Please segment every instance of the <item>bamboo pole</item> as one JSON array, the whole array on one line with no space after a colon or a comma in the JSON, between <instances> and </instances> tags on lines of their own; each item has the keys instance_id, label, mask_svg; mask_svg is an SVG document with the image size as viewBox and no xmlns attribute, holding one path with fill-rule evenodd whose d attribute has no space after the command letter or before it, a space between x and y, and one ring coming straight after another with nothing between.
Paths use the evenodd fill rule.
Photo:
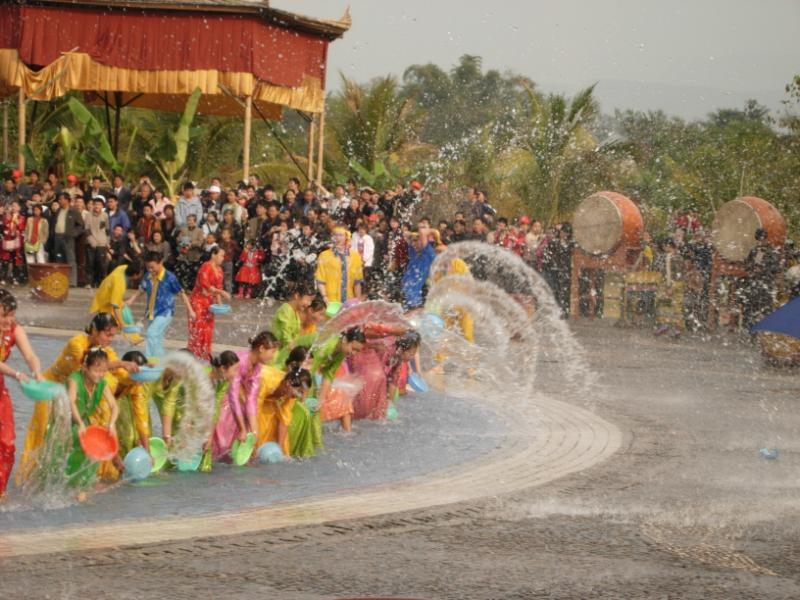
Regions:
<instances>
[{"instance_id":1,"label":"bamboo pole","mask_svg":"<svg viewBox=\"0 0 800 600\"><path fill-rule=\"evenodd\" d=\"M314 144L316 128L316 124L315 115L312 114L312 118L309 123L308 134L308 145L307 168L307 179L310 184L313 180L314 176L314 171L313 167L314 161Z\"/></svg>"},{"instance_id":2,"label":"bamboo pole","mask_svg":"<svg viewBox=\"0 0 800 600\"><path fill-rule=\"evenodd\" d=\"M243 173L242 177L245 182L249 180L250 160L251 139L252 117L252 96L248 94L245 98L243 152Z\"/></svg>"},{"instance_id":3,"label":"bamboo pole","mask_svg":"<svg viewBox=\"0 0 800 600\"><path fill-rule=\"evenodd\" d=\"M19 89L18 104L18 169L24 173L25 171L25 159L23 151L23 147L26 142L26 124L25 101L25 92L21 85Z\"/></svg>"},{"instance_id":4,"label":"bamboo pole","mask_svg":"<svg viewBox=\"0 0 800 600\"><path fill-rule=\"evenodd\" d=\"M317 190L322 188L324 145L325 112L324 105L322 110L319 115L318 145L317 158L317 169L316 180Z\"/></svg>"}]
</instances>

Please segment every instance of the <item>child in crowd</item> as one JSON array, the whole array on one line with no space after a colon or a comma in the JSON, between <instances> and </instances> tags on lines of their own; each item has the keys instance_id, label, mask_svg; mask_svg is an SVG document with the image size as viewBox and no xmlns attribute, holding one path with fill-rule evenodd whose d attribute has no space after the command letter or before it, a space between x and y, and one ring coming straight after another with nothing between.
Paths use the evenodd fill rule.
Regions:
<instances>
[{"instance_id":1,"label":"child in crowd","mask_svg":"<svg viewBox=\"0 0 800 600\"><path fill-rule=\"evenodd\" d=\"M264 260L264 252L256 247L252 241L248 241L240 257L241 266L236 276L236 282L240 284L237 298L248 298L252 297L254 287L262 282L261 271L261 265Z\"/></svg>"},{"instance_id":2,"label":"child in crowd","mask_svg":"<svg viewBox=\"0 0 800 600\"><path fill-rule=\"evenodd\" d=\"M233 238L232 231L229 227L223 227L221 230L219 245L225 253L225 258L223 262L223 278L225 291L229 293L233 293L233 279L235 262L241 253L241 249L238 244Z\"/></svg>"}]
</instances>

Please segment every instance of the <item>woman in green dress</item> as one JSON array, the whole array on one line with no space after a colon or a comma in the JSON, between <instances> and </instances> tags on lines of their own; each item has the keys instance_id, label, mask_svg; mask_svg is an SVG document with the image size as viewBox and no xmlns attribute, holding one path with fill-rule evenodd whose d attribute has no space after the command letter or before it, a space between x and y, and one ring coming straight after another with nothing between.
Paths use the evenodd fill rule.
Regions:
<instances>
[{"instance_id":1,"label":"woman in green dress","mask_svg":"<svg viewBox=\"0 0 800 600\"><path fill-rule=\"evenodd\" d=\"M72 417L72 447L67 461L66 474L69 479L69 484L74 487L87 487L94 480L99 464L92 461L86 456L80 443L80 437L96 417L101 400L105 400L110 408L111 414L107 427L109 432L116 438L115 426L118 415L118 407L113 393L107 383L105 376L109 369L109 358L105 351L99 348L89 350L84 359L81 369L72 373L67 379L67 391Z\"/></svg>"},{"instance_id":2,"label":"woman in green dress","mask_svg":"<svg viewBox=\"0 0 800 600\"><path fill-rule=\"evenodd\" d=\"M272 320L270 330L277 339L280 345L280 349L273 360L272 364L279 368L283 367L290 352L294 346L299 345L309 346L314 339L310 337L306 340L300 340L303 327L302 319L305 312L311 305L316 293L313 287L309 283L291 282L288 286L288 300L278 309Z\"/></svg>"},{"instance_id":3,"label":"woman in green dress","mask_svg":"<svg viewBox=\"0 0 800 600\"><path fill-rule=\"evenodd\" d=\"M212 468L213 441L214 429L219 418L222 404L232 382L236 376L236 370L240 361L238 356L234 351L226 350L216 357L212 358L208 371L215 393L215 403L213 425L207 441L204 446L203 457L198 470L207 473L211 472Z\"/></svg>"},{"instance_id":4,"label":"woman in green dress","mask_svg":"<svg viewBox=\"0 0 800 600\"><path fill-rule=\"evenodd\" d=\"M350 432L353 412L352 396L343 389L333 389L332 384L334 379L348 376L349 372L345 359L361 351L366 343L365 335L362 329L358 327L353 327L337 335L333 335L312 349L312 374L321 376L321 383L315 385L315 394L320 404L319 410L321 421L340 420L343 432Z\"/></svg>"},{"instance_id":5,"label":"woman in green dress","mask_svg":"<svg viewBox=\"0 0 800 600\"><path fill-rule=\"evenodd\" d=\"M303 394L297 398L292 409L292 416L288 431L289 455L298 458L308 458L314 455L317 449L322 447L321 421L319 417L318 404L315 398L308 397L308 392L311 387L311 379L309 369L311 363L308 351L305 347L297 346L290 353L286 362L287 377L292 373L297 373L296 379L305 383L305 375L301 375L301 371L309 374L307 383L303 389Z\"/></svg>"},{"instance_id":6,"label":"woman in green dress","mask_svg":"<svg viewBox=\"0 0 800 600\"><path fill-rule=\"evenodd\" d=\"M145 392L154 402L161 418L162 426L162 436L168 447L172 443L173 430L177 429L182 413L184 391L182 381L176 372L166 367L158 380L145 384Z\"/></svg>"}]
</instances>

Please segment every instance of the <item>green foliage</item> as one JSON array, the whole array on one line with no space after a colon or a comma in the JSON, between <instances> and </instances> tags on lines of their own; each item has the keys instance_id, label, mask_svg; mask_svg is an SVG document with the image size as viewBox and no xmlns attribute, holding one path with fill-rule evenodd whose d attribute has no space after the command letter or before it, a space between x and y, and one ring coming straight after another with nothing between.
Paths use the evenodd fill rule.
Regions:
<instances>
[{"instance_id":1,"label":"green foliage","mask_svg":"<svg viewBox=\"0 0 800 600\"><path fill-rule=\"evenodd\" d=\"M459 188L473 184L487 190L491 202L508 216L522 210L545 221L568 219L579 200L599 189L613 189L634 198L655 235L674 211L697 210L708 225L721 204L741 194L759 195L779 207L794 232L800 225L800 74L786 86L785 114L774 115L752 100L740 108L724 108L692 123L660 112L625 111L603 116L594 99L592 85L571 98L559 94L543 95L532 81L513 73L484 69L480 56L464 55L448 70L433 64L410 65L399 80L390 76L361 84L343 77L341 90L331 93L327 101L325 155L326 186L353 177L375 188L391 187L397 182L419 177L444 200L455 201ZM195 91L182 115L131 108L123 109L119 156L110 152L102 109L85 106L75 94L51 103L29 102L29 144L24 150L27 164L43 171L52 166L82 175L119 169L131 181L144 174L161 181L171 195L182 176L198 180L219 176L230 182L241 177L242 119L195 115L199 93ZM307 148L307 121L293 111L286 111L284 120L269 127L256 120L252 132L253 172L279 186L299 171L271 131L276 131L303 167ZM15 109L11 104L10 137L14 139Z\"/></svg>"},{"instance_id":2,"label":"green foliage","mask_svg":"<svg viewBox=\"0 0 800 600\"><path fill-rule=\"evenodd\" d=\"M343 90L330 98L327 116L327 125L330 138L328 157L330 171L347 172L351 175L358 175L356 166L385 164L391 161L402 161L402 152L413 144L420 117L420 113L412 100L400 96L396 79L392 76L379 79L364 87L342 76Z\"/></svg>"},{"instance_id":3,"label":"green foliage","mask_svg":"<svg viewBox=\"0 0 800 600\"><path fill-rule=\"evenodd\" d=\"M173 198L176 194L178 180L185 174L184 167L186 162L190 136L190 127L194 119L201 92L200 88L196 88L187 101L186 106L175 131L163 128L157 140L156 144L146 157L154 166L165 187L165 194Z\"/></svg>"}]
</instances>

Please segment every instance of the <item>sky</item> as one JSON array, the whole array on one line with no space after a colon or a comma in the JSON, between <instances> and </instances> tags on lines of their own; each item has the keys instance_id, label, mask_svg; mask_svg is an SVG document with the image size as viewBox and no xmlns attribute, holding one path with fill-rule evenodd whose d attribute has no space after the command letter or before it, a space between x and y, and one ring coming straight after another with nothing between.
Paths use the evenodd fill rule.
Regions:
<instances>
[{"instance_id":1,"label":"sky","mask_svg":"<svg viewBox=\"0 0 800 600\"><path fill-rule=\"evenodd\" d=\"M785 86L800 69L800 44L796 33L800 24L800 0L762 0L754 3L741 0L500 0L477 2L445 0L272 0L272 6L321 18L340 18L349 4L353 25L343 38L330 45L328 87L334 89L339 85L338 71L361 82L390 73L400 76L410 64L434 62L447 70L464 54L481 55L485 69L509 70L529 76L543 91L570 93L597 82L596 95L605 113L617 109L662 110L687 118L701 118L720 107L740 107L752 97L776 111L781 109Z\"/></svg>"}]
</instances>

